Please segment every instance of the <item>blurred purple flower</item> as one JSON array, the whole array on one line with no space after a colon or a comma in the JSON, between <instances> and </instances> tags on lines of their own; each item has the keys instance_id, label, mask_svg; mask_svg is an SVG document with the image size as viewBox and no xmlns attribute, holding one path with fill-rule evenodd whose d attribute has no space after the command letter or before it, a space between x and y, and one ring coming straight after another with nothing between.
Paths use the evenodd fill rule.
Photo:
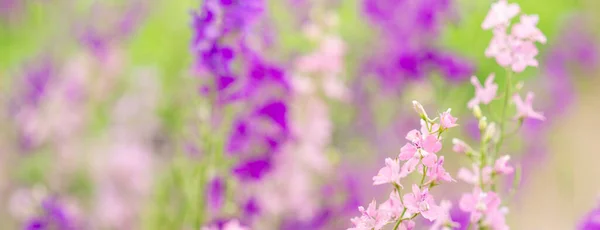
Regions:
<instances>
[{"instance_id":1,"label":"blurred purple flower","mask_svg":"<svg viewBox=\"0 0 600 230\"><path fill-rule=\"evenodd\" d=\"M368 73L374 74L380 79L381 85L389 90L397 91L405 80L411 80L420 79L434 71L439 71L442 76L451 81L458 82L466 80L474 71L473 66L467 60L436 47L434 42L438 37L438 32L443 25L444 20L450 17L452 6L450 0L404 0L400 1L388 0L363 0L363 11L371 22L381 33L382 51L367 59L363 69Z\"/></svg>"},{"instance_id":2,"label":"blurred purple flower","mask_svg":"<svg viewBox=\"0 0 600 230\"><path fill-rule=\"evenodd\" d=\"M578 225L577 230L596 230L600 229L600 207L596 207L585 215Z\"/></svg>"},{"instance_id":3,"label":"blurred purple flower","mask_svg":"<svg viewBox=\"0 0 600 230\"><path fill-rule=\"evenodd\" d=\"M245 161L240 162L233 170L234 174L242 181L251 181L260 180L271 168L271 159L267 157L268 158L254 159L249 159Z\"/></svg>"},{"instance_id":4,"label":"blurred purple flower","mask_svg":"<svg viewBox=\"0 0 600 230\"><path fill-rule=\"evenodd\" d=\"M30 220L26 222L24 229L28 230L41 229L53 229L70 230L77 229L75 219L69 214L64 206L59 202L57 198L53 197L48 197L43 200L41 204L42 212L39 216L35 217Z\"/></svg>"},{"instance_id":5,"label":"blurred purple flower","mask_svg":"<svg viewBox=\"0 0 600 230\"><path fill-rule=\"evenodd\" d=\"M218 177L215 177L209 182L206 195L206 199L208 200L208 205L211 211L212 212L217 213L221 208L225 200L225 183L222 178Z\"/></svg>"}]
</instances>

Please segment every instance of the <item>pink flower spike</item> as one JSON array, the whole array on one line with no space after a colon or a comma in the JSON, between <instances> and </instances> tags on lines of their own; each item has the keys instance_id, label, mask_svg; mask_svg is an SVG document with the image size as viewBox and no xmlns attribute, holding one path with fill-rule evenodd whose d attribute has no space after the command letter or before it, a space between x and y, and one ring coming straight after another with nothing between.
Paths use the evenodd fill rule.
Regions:
<instances>
[{"instance_id":1,"label":"pink flower spike","mask_svg":"<svg viewBox=\"0 0 600 230\"><path fill-rule=\"evenodd\" d=\"M451 110L452 109L448 109L447 111L440 114L440 126L445 129L446 129L458 126L457 125L456 123L457 119L450 114Z\"/></svg>"},{"instance_id":2,"label":"pink flower spike","mask_svg":"<svg viewBox=\"0 0 600 230\"><path fill-rule=\"evenodd\" d=\"M532 41L536 41L545 44L547 41L547 39L543 33L537 28L537 24L539 20L539 15L522 15L519 23L515 24L512 28L512 35L518 38Z\"/></svg>"},{"instance_id":3,"label":"pink flower spike","mask_svg":"<svg viewBox=\"0 0 600 230\"><path fill-rule=\"evenodd\" d=\"M468 106L469 108L473 108L476 104L477 105L481 103L485 104L489 104L495 97L498 89L498 85L494 83L494 79L495 75L493 73L488 76L485 82L485 86L482 86L478 80L477 77L473 76L471 78L471 82L475 87L475 97L469 101Z\"/></svg>"},{"instance_id":4,"label":"pink flower spike","mask_svg":"<svg viewBox=\"0 0 600 230\"><path fill-rule=\"evenodd\" d=\"M385 161L386 166L380 169L377 175L373 177L373 185L379 185L389 183L393 183L397 184L401 186L399 182L401 177L400 172L400 167L399 162L398 160L394 160L390 158L386 158Z\"/></svg>"},{"instance_id":5,"label":"pink flower spike","mask_svg":"<svg viewBox=\"0 0 600 230\"><path fill-rule=\"evenodd\" d=\"M510 160L510 156L509 155L505 155L505 156L498 158L495 163L494 167L494 171L499 174L509 175L510 174L514 172L514 168L506 164Z\"/></svg>"},{"instance_id":6,"label":"pink flower spike","mask_svg":"<svg viewBox=\"0 0 600 230\"><path fill-rule=\"evenodd\" d=\"M495 27L502 26L507 26L510 24L510 20L518 14L520 10L519 5L514 3L508 4L506 0L500 0L499 2L493 3L490 10L487 15L482 24L482 28L487 30Z\"/></svg>"},{"instance_id":7,"label":"pink flower spike","mask_svg":"<svg viewBox=\"0 0 600 230\"><path fill-rule=\"evenodd\" d=\"M444 160L444 156L441 156L433 167L428 168L427 175L429 178L429 182L428 180L427 184L435 182L445 181L448 182L455 181L450 175L443 167Z\"/></svg>"},{"instance_id":8,"label":"pink flower spike","mask_svg":"<svg viewBox=\"0 0 600 230\"><path fill-rule=\"evenodd\" d=\"M545 120L545 117L540 113L535 111L532 107L533 100L534 96L534 92L528 92L525 101L521 99L520 95L516 94L513 96L513 100L517 109L517 113L515 117L515 119L529 118L541 120Z\"/></svg>"},{"instance_id":9,"label":"pink flower spike","mask_svg":"<svg viewBox=\"0 0 600 230\"><path fill-rule=\"evenodd\" d=\"M425 218L431 221L435 220L438 217L439 207L435 204L433 196L429 195L427 187L422 190L415 184L413 184L412 189L413 193L404 195L403 197L405 208L406 206L407 210L413 213L419 213Z\"/></svg>"}]
</instances>

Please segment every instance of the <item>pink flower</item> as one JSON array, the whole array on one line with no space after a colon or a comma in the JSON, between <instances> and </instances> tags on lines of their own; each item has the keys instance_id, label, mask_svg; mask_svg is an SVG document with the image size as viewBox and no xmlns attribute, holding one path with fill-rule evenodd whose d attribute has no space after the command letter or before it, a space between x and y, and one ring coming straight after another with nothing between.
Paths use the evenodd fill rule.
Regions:
<instances>
[{"instance_id":1,"label":"pink flower","mask_svg":"<svg viewBox=\"0 0 600 230\"><path fill-rule=\"evenodd\" d=\"M225 224L222 229L223 230L250 230L250 228L241 226L238 220L230 220L229 222L225 223ZM202 227L201 230L218 230L219 228L215 226L211 226L207 227Z\"/></svg>"},{"instance_id":2,"label":"pink flower","mask_svg":"<svg viewBox=\"0 0 600 230\"><path fill-rule=\"evenodd\" d=\"M434 134L439 131L440 125L436 123L430 123L423 121L425 120L420 120L421 128L420 130L423 137L428 137L426 136Z\"/></svg>"},{"instance_id":3,"label":"pink flower","mask_svg":"<svg viewBox=\"0 0 600 230\"><path fill-rule=\"evenodd\" d=\"M395 191L390 192L389 199L383 203L379 206L379 212L383 212L388 214L392 219L403 218L405 217L400 217L403 211L404 206L403 205L399 195L397 191L393 190Z\"/></svg>"},{"instance_id":4,"label":"pink flower","mask_svg":"<svg viewBox=\"0 0 600 230\"><path fill-rule=\"evenodd\" d=\"M471 147L463 141L459 139L455 138L452 140L453 146L453 151L457 153L464 153L462 154L469 152L467 151L471 151Z\"/></svg>"},{"instance_id":5,"label":"pink flower","mask_svg":"<svg viewBox=\"0 0 600 230\"><path fill-rule=\"evenodd\" d=\"M496 193L492 192L483 193L479 187L475 187L472 193L468 194L463 194L459 202L459 206L462 211L469 212L471 216L470 217L471 222L478 222L484 215L496 212L500 206L501 202L500 198Z\"/></svg>"},{"instance_id":6,"label":"pink flower","mask_svg":"<svg viewBox=\"0 0 600 230\"><path fill-rule=\"evenodd\" d=\"M472 165L473 170L472 172L469 170L465 168L460 168L457 177L462 180L470 184L477 185L479 185L480 181L480 168L475 164ZM486 184L491 180L491 176L492 170L490 167L484 167L483 170L482 179L483 177L483 183Z\"/></svg>"},{"instance_id":7,"label":"pink flower","mask_svg":"<svg viewBox=\"0 0 600 230\"><path fill-rule=\"evenodd\" d=\"M507 214L508 210L505 206L496 210L490 210L486 215L483 221L482 220L482 225L486 226L490 229L497 230L508 230L510 229L506 223L505 216Z\"/></svg>"},{"instance_id":8,"label":"pink flower","mask_svg":"<svg viewBox=\"0 0 600 230\"><path fill-rule=\"evenodd\" d=\"M390 221L390 217L388 213L384 212L378 212L376 206L376 202L373 200L369 205L367 209L361 206L360 205L359 210L363 216L359 217L355 217L350 220L355 226L352 228L348 228L348 230L373 230L371 229L379 230L384 226Z\"/></svg>"},{"instance_id":9,"label":"pink flower","mask_svg":"<svg viewBox=\"0 0 600 230\"><path fill-rule=\"evenodd\" d=\"M510 20L518 14L520 10L519 5L514 3L508 4L506 0L500 0L499 2L493 3L490 10L487 15L482 24L482 29L489 29L500 26L506 26L510 24Z\"/></svg>"},{"instance_id":10,"label":"pink flower","mask_svg":"<svg viewBox=\"0 0 600 230\"><path fill-rule=\"evenodd\" d=\"M386 166L380 169L377 175L373 177L374 182L373 185L379 185L389 183L393 183L397 184L401 186L399 181L402 176L400 174L400 167L399 162L398 160L394 160L390 158L386 158L385 161Z\"/></svg>"},{"instance_id":11,"label":"pink flower","mask_svg":"<svg viewBox=\"0 0 600 230\"><path fill-rule=\"evenodd\" d=\"M539 52L533 41L526 39L521 39L513 35L506 35L506 27L499 27L494 30L494 36L491 41L485 52L486 57L494 57L499 65L505 67L511 67L512 70L516 72L521 72L528 66L537 67L539 63L535 58Z\"/></svg>"},{"instance_id":12,"label":"pink flower","mask_svg":"<svg viewBox=\"0 0 600 230\"><path fill-rule=\"evenodd\" d=\"M419 213L425 218L431 221L435 220L439 214L439 207L435 203L433 196L428 193L427 187L422 190L418 186L414 184L412 188L413 193L404 195L403 197L405 208L406 206L407 210L413 213Z\"/></svg>"},{"instance_id":13,"label":"pink flower","mask_svg":"<svg viewBox=\"0 0 600 230\"><path fill-rule=\"evenodd\" d=\"M441 142L433 135L429 135L425 138L418 130L413 130L408 133L406 137L410 142L406 144L402 147L399 155L399 159L406 162L402 167L401 175L402 173L404 175L413 172L416 168L420 161L427 167L434 167L437 160L437 155L434 155L442 148Z\"/></svg>"},{"instance_id":14,"label":"pink flower","mask_svg":"<svg viewBox=\"0 0 600 230\"><path fill-rule=\"evenodd\" d=\"M539 64L535 58L539 52L537 48L533 42L524 40L513 40L510 44L512 52L513 53L511 66L512 70L518 73L524 71L528 66L537 67Z\"/></svg>"},{"instance_id":15,"label":"pink flower","mask_svg":"<svg viewBox=\"0 0 600 230\"><path fill-rule=\"evenodd\" d=\"M506 34L506 27L498 27L493 30L494 35L488 46L485 51L486 57L494 57L499 65L505 67L511 65L512 61L511 39L511 37Z\"/></svg>"},{"instance_id":16,"label":"pink flower","mask_svg":"<svg viewBox=\"0 0 600 230\"><path fill-rule=\"evenodd\" d=\"M450 175L443 167L444 160L444 156L440 156L434 167L432 167L428 168L427 175L429 178L429 182L428 180L427 184L441 181L445 181L450 182L455 180L450 176Z\"/></svg>"},{"instance_id":17,"label":"pink flower","mask_svg":"<svg viewBox=\"0 0 600 230\"><path fill-rule=\"evenodd\" d=\"M547 39L543 33L537 28L537 24L539 20L539 15L522 15L519 23L515 24L512 28L512 35L518 38L525 40L533 41L537 41L543 44L547 43Z\"/></svg>"},{"instance_id":18,"label":"pink flower","mask_svg":"<svg viewBox=\"0 0 600 230\"><path fill-rule=\"evenodd\" d=\"M446 129L458 126L457 125L456 123L457 119L450 114L451 110L452 109L448 109L447 111L440 114L440 126L445 129Z\"/></svg>"},{"instance_id":19,"label":"pink flower","mask_svg":"<svg viewBox=\"0 0 600 230\"><path fill-rule=\"evenodd\" d=\"M249 228L241 226L239 222L236 220L231 220L224 225L223 230L249 230Z\"/></svg>"},{"instance_id":20,"label":"pink flower","mask_svg":"<svg viewBox=\"0 0 600 230\"><path fill-rule=\"evenodd\" d=\"M509 165L507 165L508 160L510 160L510 156L509 155L505 155L505 156L498 158L495 163L494 167L494 171L499 174L503 174L506 175L510 174L514 172L514 168Z\"/></svg>"},{"instance_id":21,"label":"pink flower","mask_svg":"<svg viewBox=\"0 0 600 230\"><path fill-rule=\"evenodd\" d=\"M399 228L401 230L414 230L416 225L416 223L415 222L411 220L406 220L408 221L403 221Z\"/></svg>"},{"instance_id":22,"label":"pink flower","mask_svg":"<svg viewBox=\"0 0 600 230\"><path fill-rule=\"evenodd\" d=\"M495 75L491 73L485 81L485 86L482 86L477 77L473 76L471 78L471 82L475 87L475 97L468 102L468 107L472 109L475 105L479 105L481 103L485 104L489 104L495 97L498 89L498 85L494 83L494 79Z\"/></svg>"},{"instance_id":23,"label":"pink flower","mask_svg":"<svg viewBox=\"0 0 600 230\"><path fill-rule=\"evenodd\" d=\"M535 111L532 107L533 100L534 96L534 92L528 92L525 101L521 99L520 95L516 94L513 96L513 100L516 106L517 110L517 114L515 117L515 119L529 118L541 120L545 120L545 119L544 115L540 113Z\"/></svg>"},{"instance_id":24,"label":"pink flower","mask_svg":"<svg viewBox=\"0 0 600 230\"><path fill-rule=\"evenodd\" d=\"M460 224L459 224L455 222L451 219L450 213L449 213L452 207L452 203L450 201L444 200L440 202L440 206L439 213L438 217L432 225L430 229L431 230L445 230L454 229L460 227Z\"/></svg>"}]
</instances>

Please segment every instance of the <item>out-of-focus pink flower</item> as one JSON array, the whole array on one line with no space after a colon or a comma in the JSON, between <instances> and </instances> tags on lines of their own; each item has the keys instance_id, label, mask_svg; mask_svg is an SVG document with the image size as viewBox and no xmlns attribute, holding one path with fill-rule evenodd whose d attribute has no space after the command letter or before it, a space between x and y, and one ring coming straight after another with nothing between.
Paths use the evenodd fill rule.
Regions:
<instances>
[{"instance_id":1,"label":"out-of-focus pink flower","mask_svg":"<svg viewBox=\"0 0 600 230\"><path fill-rule=\"evenodd\" d=\"M514 17L520 12L520 8L518 4L514 3L508 4L506 0L501 0L497 2L492 4L491 8L487 15L482 24L482 29L491 29L500 26L506 26L510 24L510 20Z\"/></svg>"},{"instance_id":2,"label":"out-of-focus pink flower","mask_svg":"<svg viewBox=\"0 0 600 230\"><path fill-rule=\"evenodd\" d=\"M495 163L494 167L494 171L499 174L503 174L506 175L510 174L514 172L514 168L511 166L506 164L510 160L510 156L509 155L505 155L505 156L498 158Z\"/></svg>"},{"instance_id":3,"label":"out-of-focus pink flower","mask_svg":"<svg viewBox=\"0 0 600 230\"><path fill-rule=\"evenodd\" d=\"M524 71L528 66L537 67L539 64L535 58L539 52L535 45L532 41L520 40L512 40L510 44L509 44L512 50L512 62L510 66L512 70L518 73Z\"/></svg>"},{"instance_id":4,"label":"out-of-focus pink flower","mask_svg":"<svg viewBox=\"0 0 600 230\"><path fill-rule=\"evenodd\" d=\"M390 218L389 214L385 212L379 212L376 207L376 201L373 200L369 205L367 209L361 206L360 205L359 210L363 216L359 217L355 217L350 220L355 226L352 228L348 228L348 230L373 230L371 229L379 230L389 222Z\"/></svg>"},{"instance_id":5,"label":"out-of-focus pink flower","mask_svg":"<svg viewBox=\"0 0 600 230\"><path fill-rule=\"evenodd\" d=\"M457 120L457 118L453 117L450 112L451 112L451 109L449 109L441 114L440 115L440 126L444 129L452 128L457 126L456 122Z\"/></svg>"},{"instance_id":6,"label":"out-of-focus pink flower","mask_svg":"<svg viewBox=\"0 0 600 230\"><path fill-rule=\"evenodd\" d=\"M482 103L484 104L488 104L495 98L498 89L498 85L494 83L494 79L495 75L491 73L486 80L483 87L475 75L471 77L471 82L475 88L475 97L468 102L468 107L471 108Z\"/></svg>"},{"instance_id":7,"label":"out-of-focus pink flower","mask_svg":"<svg viewBox=\"0 0 600 230\"><path fill-rule=\"evenodd\" d=\"M546 43L547 39L541 31L536 27L540 17L536 15L521 15L521 21L513 26L511 34L507 34L507 30L510 23L510 19L518 14L520 8L515 4L507 4L505 0L494 4L483 24L485 29L493 29L494 36L485 52L486 56L495 58L499 65L505 67L509 67L516 72L523 72L528 66L537 67L539 64L536 58L539 52L534 42Z\"/></svg>"},{"instance_id":8,"label":"out-of-focus pink flower","mask_svg":"<svg viewBox=\"0 0 600 230\"><path fill-rule=\"evenodd\" d=\"M514 119L530 118L544 121L545 119L544 115L539 112L536 112L532 107L532 105L534 97L534 93L532 92L528 92L525 100L524 102L520 96L521 95L516 94L513 96L513 100L517 109L517 113Z\"/></svg>"},{"instance_id":9,"label":"out-of-focus pink flower","mask_svg":"<svg viewBox=\"0 0 600 230\"><path fill-rule=\"evenodd\" d=\"M444 169L443 165L444 161L444 156L440 156L434 167L432 167L428 168L427 175L429 178L429 182L428 180L427 184L436 182L445 181L450 182L455 180L450 176L450 174Z\"/></svg>"},{"instance_id":10,"label":"out-of-focus pink flower","mask_svg":"<svg viewBox=\"0 0 600 230\"><path fill-rule=\"evenodd\" d=\"M231 220L224 225L223 230L249 230L249 228L245 227L242 226L238 221L239 220Z\"/></svg>"},{"instance_id":11,"label":"out-of-focus pink flower","mask_svg":"<svg viewBox=\"0 0 600 230\"><path fill-rule=\"evenodd\" d=\"M480 183L480 168L475 164L473 164L473 171L471 171L465 168L460 168L457 177L462 180L470 184L477 185ZM486 184L491 180L491 176L492 170L490 167L484 167L482 171L483 171L482 177L484 185L485 184Z\"/></svg>"},{"instance_id":12,"label":"out-of-focus pink flower","mask_svg":"<svg viewBox=\"0 0 600 230\"><path fill-rule=\"evenodd\" d=\"M483 192L479 187L475 187L472 193L464 194L463 195L460 200L459 206L461 210L470 213L470 219L472 223L478 222L484 215L491 214L498 211L501 203L501 199L496 193L492 192Z\"/></svg>"},{"instance_id":13,"label":"out-of-focus pink flower","mask_svg":"<svg viewBox=\"0 0 600 230\"><path fill-rule=\"evenodd\" d=\"M418 186L414 184L412 188L413 193L404 195L403 197L405 208L406 206L407 210L413 213L419 213L425 218L433 222L439 215L439 208L435 202L433 196L429 194L427 187L422 190Z\"/></svg>"},{"instance_id":14,"label":"out-of-focus pink flower","mask_svg":"<svg viewBox=\"0 0 600 230\"><path fill-rule=\"evenodd\" d=\"M386 166L379 170L378 174L377 175L373 177L373 185L379 185L389 183L394 183L400 185L400 179L403 175L400 175L400 167L399 162L398 160L394 160L390 158L386 158L385 161Z\"/></svg>"},{"instance_id":15,"label":"out-of-focus pink flower","mask_svg":"<svg viewBox=\"0 0 600 230\"><path fill-rule=\"evenodd\" d=\"M440 206L438 218L435 220L430 229L431 230L447 230L454 229L460 227L460 224L457 223L452 220L450 215L450 211L452 207L452 203L450 201L444 200L440 202Z\"/></svg>"},{"instance_id":16,"label":"out-of-focus pink flower","mask_svg":"<svg viewBox=\"0 0 600 230\"><path fill-rule=\"evenodd\" d=\"M463 141L459 139L455 138L452 140L453 146L453 151L457 153L464 153L462 154L469 152L467 151L471 151L471 147Z\"/></svg>"},{"instance_id":17,"label":"out-of-focus pink flower","mask_svg":"<svg viewBox=\"0 0 600 230\"><path fill-rule=\"evenodd\" d=\"M518 38L531 41L537 41L543 44L547 43L547 39L540 29L537 28L537 24L539 20L539 15L522 15L519 23L515 24L512 28L512 34Z\"/></svg>"},{"instance_id":18,"label":"out-of-focus pink flower","mask_svg":"<svg viewBox=\"0 0 600 230\"><path fill-rule=\"evenodd\" d=\"M240 221L233 219L235 220L231 220L224 224L221 230L250 230L250 228L242 226L239 222ZM215 226L204 226L206 227L202 227L201 230L219 230L219 228Z\"/></svg>"},{"instance_id":19,"label":"out-of-focus pink flower","mask_svg":"<svg viewBox=\"0 0 600 230\"><path fill-rule=\"evenodd\" d=\"M488 227L489 229L498 230L508 230L510 229L506 223L505 215L507 214L508 210L505 206L496 210L492 210L488 211L484 219L483 220L481 225Z\"/></svg>"}]
</instances>

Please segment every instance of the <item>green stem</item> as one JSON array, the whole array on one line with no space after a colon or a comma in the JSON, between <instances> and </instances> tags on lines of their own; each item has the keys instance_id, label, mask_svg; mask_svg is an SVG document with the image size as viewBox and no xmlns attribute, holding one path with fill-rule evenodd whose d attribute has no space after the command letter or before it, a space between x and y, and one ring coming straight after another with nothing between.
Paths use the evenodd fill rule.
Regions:
<instances>
[{"instance_id":1,"label":"green stem","mask_svg":"<svg viewBox=\"0 0 600 230\"><path fill-rule=\"evenodd\" d=\"M511 79L512 75L512 71L508 68L506 72L507 79L506 77L506 84L504 97L504 101L502 115L500 121L500 138L497 144L496 143L495 154L498 154L502 145L504 140L504 136L506 115L508 108L508 104L511 93L512 86Z\"/></svg>"},{"instance_id":2,"label":"green stem","mask_svg":"<svg viewBox=\"0 0 600 230\"><path fill-rule=\"evenodd\" d=\"M423 184L425 179L427 170L427 166L424 166L423 164L423 175L420 181L419 189L420 188L422 188L424 184Z\"/></svg>"},{"instance_id":3,"label":"green stem","mask_svg":"<svg viewBox=\"0 0 600 230\"><path fill-rule=\"evenodd\" d=\"M398 220L395 225L393 229L393 230L397 230L399 226L402 222L404 220L403 217L407 210L406 206L403 210L403 211L399 217L398 216Z\"/></svg>"}]
</instances>

